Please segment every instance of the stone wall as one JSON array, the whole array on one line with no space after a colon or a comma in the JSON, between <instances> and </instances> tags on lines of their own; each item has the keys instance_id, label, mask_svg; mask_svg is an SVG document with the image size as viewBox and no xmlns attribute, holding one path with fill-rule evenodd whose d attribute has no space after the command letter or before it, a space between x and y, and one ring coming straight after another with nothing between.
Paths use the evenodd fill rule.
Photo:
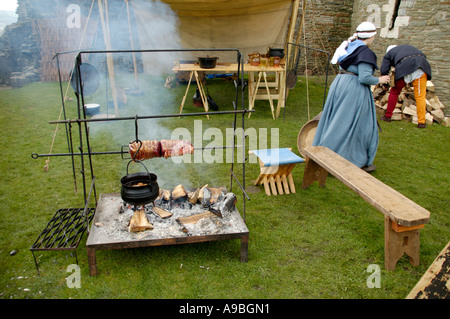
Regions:
<instances>
[{"instance_id":1,"label":"stone wall","mask_svg":"<svg viewBox=\"0 0 450 319\"><path fill-rule=\"evenodd\" d=\"M105 47L99 21L97 2L91 7L92 1L57 0L18 0L18 22L7 26L0 40L0 85L10 85L14 88L20 87L30 82L41 81L57 81L59 76L56 61L53 57L55 53L71 51L88 48L92 50L104 50ZM109 17L111 21L128 20L122 1L109 1ZM73 66L75 53L60 55L60 66L62 79L67 81ZM117 25L109 24L115 39L129 39L129 28L124 28L122 23ZM133 67L132 55L120 56L114 57L120 60L116 65L116 69L124 68L128 70ZM125 41L116 41L113 50L129 49L130 44ZM88 30L83 29L88 14L91 18ZM105 68L105 62L98 62L101 68ZM141 67L139 54L137 55L139 67ZM140 49L139 44L135 44L135 49ZM98 60L104 57L97 56Z\"/></svg>"},{"instance_id":2,"label":"stone wall","mask_svg":"<svg viewBox=\"0 0 450 319\"><path fill-rule=\"evenodd\" d=\"M450 31L449 13L450 1L433 0L355 0L353 9L352 26L354 31L359 23L366 20L374 23L379 30L372 48L377 55L380 64L388 46L394 44L410 44L424 52L432 68L432 81L436 87L436 93L443 104L450 108L450 57L448 53L450 49L450 43L449 39ZM396 2L400 5L395 13ZM391 25L394 15L395 23Z\"/></svg>"},{"instance_id":3,"label":"stone wall","mask_svg":"<svg viewBox=\"0 0 450 319\"><path fill-rule=\"evenodd\" d=\"M302 34L300 41L301 45L330 52L331 56L343 40L350 36L352 23L351 19L353 10L354 0L307 0L306 5L304 35ZM327 56L314 50L307 50L307 60L304 59L304 50L302 47L302 54L299 66L299 71L304 73L306 64L310 73L315 74L323 74L327 63ZM301 0L298 15L295 38L297 38L303 10L304 1ZM329 70L331 74L336 74L337 68L332 66Z\"/></svg>"},{"instance_id":4,"label":"stone wall","mask_svg":"<svg viewBox=\"0 0 450 319\"><path fill-rule=\"evenodd\" d=\"M2 66L0 72L0 85L10 85L14 87L20 87L28 83L40 80L40 52L38 42L33 29L32 21L26 12L26 5L24 0L19 0L17 12L18 14L18 20L16 23L6 26L5 30L0 39L0 65Z\"/></svg>"}]
</instances>

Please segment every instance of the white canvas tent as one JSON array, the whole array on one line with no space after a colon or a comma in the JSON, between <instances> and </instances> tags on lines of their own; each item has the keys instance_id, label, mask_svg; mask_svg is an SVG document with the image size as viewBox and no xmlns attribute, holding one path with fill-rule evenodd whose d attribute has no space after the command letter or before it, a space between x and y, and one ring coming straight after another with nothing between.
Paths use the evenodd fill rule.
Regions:
<instances>
[{"instance_id":1,"label":"white canvas tent","mask_svg":"<svg viewBox=\"0 0 450 319\"><path fill-rule=\"evenodd\" d=\"M186 49L195 49L234 48L240 50L245 60L249 53L256 51L264 53L270 48L285 48L288 41L292 41L298 9L298 0L241 0L237 1L219 0L128 0L135 15L141 49L165 49L169 48ZM219 61L226 62L236 56L218 53ZM146 63L144 59L144 67Z\"/></svg>"},{"instance_id":2,"label":"white canvas tent","mask_svg":"<svg viewBox=\"0 0 450 319\"><path fill-rule=\"evenodd\" d=\"M254 51L265 52L270 47L284 47L288 36L288 31L292 8L295 2L291 0L241 0L237 1L217 0L163 0L159 1L145 0L130 0L137 22L139 33L139 39L142 48L152 48L166 46L189 49L194 48L237 48L245 55Z\"/></svg>"},{"instance_id":3,"label":"white canvas tent","mask_svg":"<svg viewBox=\"0 0 450 319\"><path fill-rule=\"evenodd\" d=\"M138 41L141 50L188 49L220 49L229 48L238 49L246 61L248 54L257 51L261 53L267 52L269 48L287 48L287 43L293 40L299 5L299 0L149 0L124 0L128 14L130 5L134 14L138 32L138 39L131 39L131 43ZM142 59L145 73L160 73L166 71L173 66L174 55L168 55L163 58L148 54L143 54ZM108 50L114 49L111 44L115 41L114 34L110 34L108 18L108 0L97 0L106 48ZM117 114L117 101L115 87L114 67L111 55L107 54L108 73L110 77L114 103ZM213 55L219 57L219 62L236 62L236 56L229 53L219 52ZM178 58L189 59L203 54L196 52L187 57L178 56Z\"/></svg>"}]
</instances>

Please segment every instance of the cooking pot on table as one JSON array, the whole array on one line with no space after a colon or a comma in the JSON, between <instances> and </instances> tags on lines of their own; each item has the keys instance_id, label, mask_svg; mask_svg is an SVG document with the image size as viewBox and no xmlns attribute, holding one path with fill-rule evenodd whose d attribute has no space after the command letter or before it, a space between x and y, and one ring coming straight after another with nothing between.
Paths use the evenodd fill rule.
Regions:
<instances>
[{"instance_id":1,"label":"cooking pot on table","mask_svg":"<svg viewBox=\"0 0 450 319\"><path fill-rule=\"evenodd\" d=\"M284 52L284 49L278 48L269 48L269 57L279 57L281 61L285 55Z\"/></svg>"},{"instance_id":2,"label":"cooking pot on table","mask_svg":"<svg viewBox=\"0 0 450 319\"><path fill-rule=\"evenodd\" d=\"M218 57L212 57L206 56L208 57L198 57L199 64L201 68L209 69L217 67L216 66L216 64Z\"/></svg>"},{"instance_id":3,"label":"cooking pot on table","mask_svg":"<svg viewBox=\"0 0 450 319\"><path fill-rule=\"evenodd\" d=\"M157 182L157 177L154 173L149 173L147 169L143 163L137 162L144 166L146 172L141 172L129 174L128 171L129 164L134 160L130 160L127 166L127 175L121 178L121 197L123 201L129 204L134 205L144 205L153 202L159 195L159 186Z\"/></svg>"}]
</instances>

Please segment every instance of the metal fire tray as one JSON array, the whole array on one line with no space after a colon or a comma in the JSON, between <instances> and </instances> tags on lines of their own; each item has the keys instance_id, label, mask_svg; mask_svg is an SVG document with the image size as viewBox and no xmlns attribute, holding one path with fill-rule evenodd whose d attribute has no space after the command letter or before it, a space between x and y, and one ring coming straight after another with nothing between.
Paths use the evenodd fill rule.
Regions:
<instances>
[{"instance_id":1,"label":"metal fire tray","mask_svg":"<svg viewBox=\"0 0 450 319\"><path fill-rule=\"evenodd\" d=\"M95 208L86 208L86 213L84 213L85 208L64 208L58 210L48 223L30 249L33 255L38 272L39 270L34 251L67 250L74 250L77 263L76 249L88 225L93 219L95 212Z\"/></svg>"},{"instance_id":2,"label":"metal fire tray","mask_svg":"<svg viewBox=\"0 0 450 319\"><path fill-rule=\"evenodd\" d=\"M203 242L233 239L241 239L241 251L240 258L241 262L247 262L249 230L237 209L234 209L226 220L226 226L217 228L207 227L199 232L184 232L177 228L175 222L165 220L165 225L154 223L154 229L142 232L132 233L127 231L127 223L129 216L125 216L121 209L123 202L119 194L100 194L99 200L92 226L89 233L86 245L87 249L89 267L91 276L97 276L96 250L102 250L123 249L156 246ZM217 223L220 227L222 222L225 226L225 221L218 217L211 224ZM228 227L232 224L232 228Z\"/></svg>"}]
</instances>

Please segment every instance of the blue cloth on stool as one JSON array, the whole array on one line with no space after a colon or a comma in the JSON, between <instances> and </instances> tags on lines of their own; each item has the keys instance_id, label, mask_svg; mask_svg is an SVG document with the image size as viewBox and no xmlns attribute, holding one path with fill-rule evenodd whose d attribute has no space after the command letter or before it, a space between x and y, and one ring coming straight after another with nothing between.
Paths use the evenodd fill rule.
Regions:
<instances>
[{"instance_id":1,"label":"blue cloth on stool","mask_svg":"<svg viewBox=\"0 0 450 319\"><path fill-rule=\"evenodd\" d=\"M264 166L272 166L289 164L300 163L304 162L304 159L295 154L288 148L278 148L274 149L251 150L264 164Z\"/></svg>"}]
</instances>

